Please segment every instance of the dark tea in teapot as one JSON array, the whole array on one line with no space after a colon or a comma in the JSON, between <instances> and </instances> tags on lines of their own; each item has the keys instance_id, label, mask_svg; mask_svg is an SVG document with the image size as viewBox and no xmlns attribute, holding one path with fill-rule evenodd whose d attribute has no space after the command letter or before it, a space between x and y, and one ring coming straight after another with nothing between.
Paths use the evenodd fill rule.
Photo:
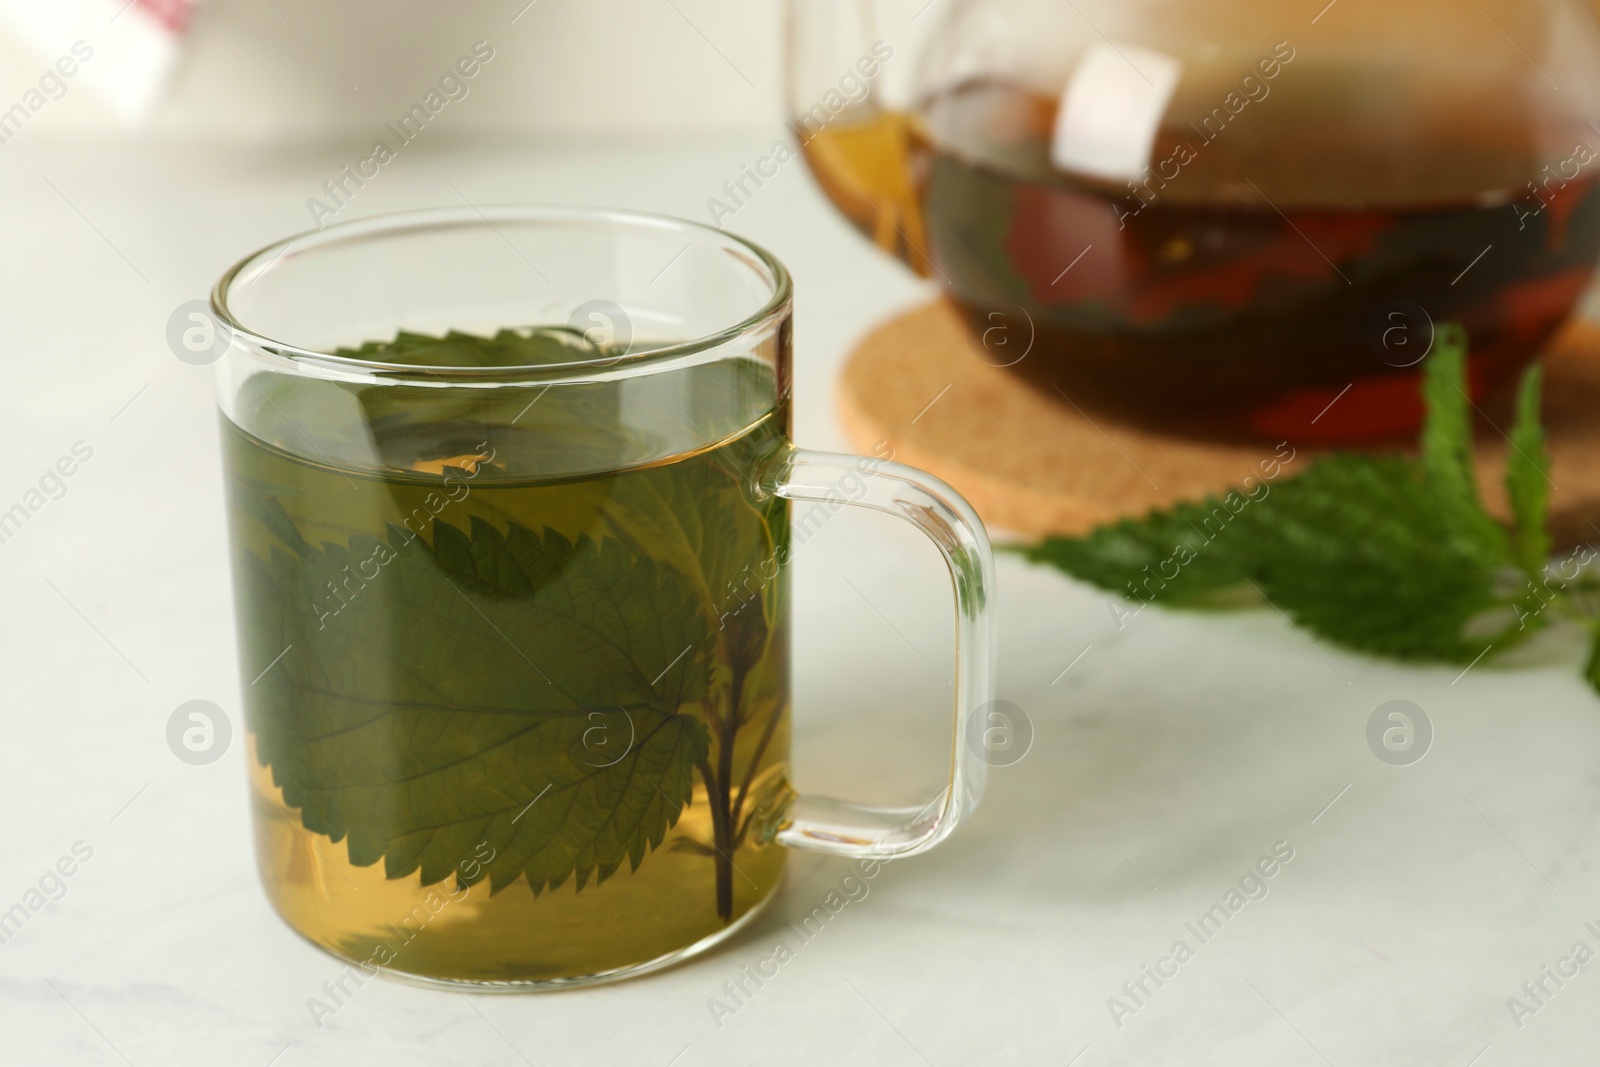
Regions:
<instances>
[{"instance_id":1,"label":"dark tea in teapot","mask_svg":"<svg viewBox=\"0 0 1600 1067\"><path fill-rule=\"evenodd\" d=\"M1288 40L1185 65L1160 53L1109 41L1085 45L1063 88L1044 93L1026 71L934 80L908 111L862 106L855 122L812 123L799 105L794 128L822 188L859 229L937 282L969 322L977 357L1012 370L1076 404L1182 432L1333 441L1379 440L1410 435L1421 417L1417 372L1438 323L1459 321L1470 334L1472 393L1480 397L1513 378L1568 317L1600 257L1600 129L1533 111L1530 102L1466 64L1419 73L1297 47Z\"/></svg>"}]
</instances>

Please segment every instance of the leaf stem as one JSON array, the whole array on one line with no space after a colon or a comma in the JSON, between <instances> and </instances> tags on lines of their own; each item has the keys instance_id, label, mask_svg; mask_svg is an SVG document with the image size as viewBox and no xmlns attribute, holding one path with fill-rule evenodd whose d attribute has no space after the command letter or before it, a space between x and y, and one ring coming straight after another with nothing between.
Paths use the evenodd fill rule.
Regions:
<instances>
[{"instance_id":1,"label":"leaf stem","mask_svg":"<svg viewBox=\"0 0 1600 1067\"><path fill-rule=\"evenodd\" d=\"M707 761L701 760L697 765L707 788L707 795L713 822L713 846L715 857L716 902L719 917L726 923L732 917L732 864L725 789L720 786L715 772Z\"/></svg>"},{"instance_id":2,"label":"leaf stem","mask_svg":"<svg viewBox=\"0 0 1600 1067\"><path fill-rule=\"evenodd\" d=\"M722 722L718 748L717 790L713 804L714 812L720 811L720 827L714 816L717 839L717 875L718 915L726 922L732 919L732 853L737 846L734 840L734 816L730 808L735 740L741 725L740 706L748 670L744 662L737 661L733 664L728 702Z\"/></svg>"},{"instance_id":3,"label":"leaf stem","mask_svg":"<svg viewBox=\"0 0 1600 1067\"><path fill-rule=\"evenodd\" d=\"M738 793L731 810L731 820L736 829L733 841L735 849L742 844L747 827L740 824L740 818L747 795L760 766L765 753L774 735L783 710L780 703L770 713L758 743L752 755Z\"/></svg>"}]
</instances>

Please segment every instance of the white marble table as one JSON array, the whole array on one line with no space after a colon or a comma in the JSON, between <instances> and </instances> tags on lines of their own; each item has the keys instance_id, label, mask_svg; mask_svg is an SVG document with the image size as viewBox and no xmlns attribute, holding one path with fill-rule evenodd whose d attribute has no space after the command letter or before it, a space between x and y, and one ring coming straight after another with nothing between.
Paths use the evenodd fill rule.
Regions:
<instances>
[{"instance_id":1,"label":"white marble table","mask_svg":"<svg viewBox=\"0 0 1600 1067\"><path fill-rule=\"evenodd\" d=\"M1553 633L1513 664L1470 670L1403 668L1313 646L1272 612L1206 619L1149 611L1119 632L1102 597L1055 575L1001 560L1002 694L1030 712L1038 738L1024 761L995 771L984 809L939 852L891 866L719 1028L707 1003L839 883L845 862L796 854L781 900L732 945L673 971L616 986L550 996L466 998L373 981L319 1030L305 1004L339 968L275 919L255 883L241 744L212 766L185 766L166 747L165 722L180 702L207 698L239 716L210 371L177 361L164 343L165 320L238 254L307 223L305 201L349 153L230 154L28 145L0 147L0 328L4 335L0 511L21 498L76 441L93 448L65 488L1 546L0 912L21 901L81 841L60 895L0 947L0 1060L8 1064L260 1065L371 1064L864 1065L967 1064L1562 1065L1594 1062L1600 964L1588 964L1517 1023L1506 1002L1600 929L1600 700L1577 678L1578 636ZM949 654L947 595L933 551L887 521L843 514L797 562L797 769L802 785L889 803L930 796L948 744L945 682L928 666ZM677 150L413 151L364 189L352 213L455 203L510 201L602 202L704 217L706 200L766 143ZM835 220L794 163L729 222L786 258L798 278L799 441L840 448L831 402L832 378L852 338L923 291ZM1391 698L1420 704L1437 729L1431 753L1414 767L1380 763L1364 740L1369 714ZM1188 929L1278 843L1294 857L1204 943ZM1157 988L1144 965L1177 971ZM1193 957L1162 962L1181 938Z\"/></svg>"}]
</instances>

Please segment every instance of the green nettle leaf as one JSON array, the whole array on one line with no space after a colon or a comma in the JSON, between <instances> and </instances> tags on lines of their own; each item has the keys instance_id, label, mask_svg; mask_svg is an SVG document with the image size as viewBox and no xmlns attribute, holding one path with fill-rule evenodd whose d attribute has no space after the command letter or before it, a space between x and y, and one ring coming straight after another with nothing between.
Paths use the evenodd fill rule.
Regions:
<instances>
[{"instance_id":1,"label":"green nettle leaf","mask_svg":"<svg viewBox=\"0 0 1600 1067\"><path fill-rule=\"evenodd\" d=\"M742 496L739 470L707 464L688 469L675 479L634 479L619 485L609 498L604 515L618 537L644 551L645 547L690 579L713 612L726 663L733 670L746 673L760 662L770 640L776 604L769 578L776 573L779 540L773 528L783 515L779 509L762 524L742 521L744 502L732 507L710 506L710 500ZM740 461L738 452L729 452L729 464Z\"/></svg>"},{"instance_id":2,"label":"green nettle leaf","mask_svg":"<svg viewBox=\"0 0 1600 1067\"><path fill-rule=\"evenodd\" d=\"M732 855L744 840L754 814L745 804L754 798L751 785L786 707L787 677L781 644L775 641L778 630L778 571L787 561L786 505L774 495L758 510L759 521L749 521L751 503L744 490L757 457L752 445L733 442L718 451L719 462L680 468L680 476L672 479L632 479L614 484L602 512L613 536L653 555L687 575L715 619L717 658L706 714L717 743L717 760L700 768L712 802L713 839L703 853L716 858L718 911L725 919L733 913ZM740 777L733 761L738 733L743 726L765 719ZM699 846L679 840L677 849L701 853Z\"/></svg>"},{"instance_id":3,"label":"green nettle leaf","mask_svg":"<svg viewBox=\"0 0 1600 1067\"><path fill-rule=\"evenodd\" d=\"M1545 433L1540 421L1540 403L1542 392L1542 369L1536 365L1525 373L1518 392L1516 421L1511 434L1505 481L1514 521L1514 547L1517 561L1530 580L1540 580L1551 551L1551 539L1547 531L1550 482L1547 475L1549 464Z\"/></svg>"},{"instance_id":4,"label":"green nettle leaf","mask_svg":"<svg viewBox=\"0 0 1600 1067\"><path fill-rule=\"evenodd\" d=\"M1486 569L1505 565L1508 551L1504 531L1484 509L1478 491L1475 470L1471 403L1467 392L1466 369L1467 342L1465 332L1458 325L1446 324L1437 330L1434 348L1423 366L1423 392L1427 413L1419 447L1423 489L1441 511L1442 530L1456 552L1473 557Z\"/></svg>"},{"instance_id":5,"label":"green nettle leaf","mask_svg":"<svg viewBox=\"0 0 1600 1067\"><path fill-rule=\"evenodd\" d=\"M1133 599L1158 599L1171 605L1200 606L1219 593L1244 585L1248 572L1241 566L1244 556L1236 551L1214 550L1213 539L1232 524L1235 514L1221 501L1214 498L1102 527L1082 539L1050 538L1026 549L1024 554L1034 562L1052 565L1081 579Z\"/></svg>"},{"instance_id":6,"label":"green nettle leaf","mask_svg":"<svg viewBox=\"0 0 1600 1067\"><path fill-rule=\"evenodd\" d=\"M418 384L380 386L252 377L246 399L252 435L289 453L411 481L419 471L471 479L483 465L562 488L540 497L536 530L518 524L526 509L482 495L466 530L435 519L430 532L389 527L378 537L340 525L317 526L317 533L344 543L310 543L280 502L320 510L299 488L259 478L236 481L235 515L254 526L247 543L276 545L245 554L238 567L246 657L273 666L252 687L251 725L261 759L306 828L344 843L356 865L383 863L388 878L488 880L494 892L523 877L537 893L573 878L579 890L639 862L661 844L702 785L712 828L700 853L714 862L718 916L734 917L733 857L751 831L761 835L784 790L766 755L785 718L788 685L777 569L787 560L787 502L750 498L751 470L780 434L786 411L773 408L773 368L755 358L698 367L692 383L597 380L563 387L555 398L539 383L449 393ZM599 345L578 329L556 327L433 336L411 333L338 351L341 356L416 366L488 368L566 363L626 354L626 343ZM648 476L632 476L641 456L682 458ZM591 531L572 541L556 530Z\"/></svg>"},{"instance_id":7,"label":"green nettle leaf","mask_svg":"<svg viewBox=\"0 0 1600 1067\"><path fill-rule=\"evenodd\" d=\"M677 571L615 543L510 525L504 533L475 517L469 533L435 519L431 545L391 525L385 540L353 534L346 545L307 545L275 502L267 499L252 510L284 544L266 560L247 552L240 564L258 609L247 622L249 653L264 662L289 649L256 686L253 715L259 755L308 829L346 842L353 864L383 862L390 879L420 871L423 885L465 875L456 864L485 841L496 856L479 874L497 891L524 874L536 893L574 876L578 887L605 879L659 845L691 799L694 770L710 750L707 729L693 707L708 694L713 629L695 591ZM383 582L382 596L362 592L366 581Z\"/></svg>"},{"instance_id":8,"label":"green nettle leaf","mask_svg":"<svg viewBox=\"0 0 1600 1067\"><path fill-rule=\"evenodd\" d=\"M1493 571L1451 537L1445 516L1430 498L1415 462L1395 457L1331 456L1318 461L1304 474L1248 498L1241 494L1190 504L1099 530L1082 539L1049 539L1027 551L1027 556L1131 599L1189 607L1225 602L1220 594L1251 586L1292 618L1354 648L1405 658L1472 659L1485 644L1463 638L1469 622L1497 605Z\"/></svg>"},{"instance_id":9,"label":"green nettle leaf","mask_svg":"<svg viewBox=\"0 0 1600 1067\"><path fill-rule=\"evenodd\" d=\"M1222 602L1222 595L1249 586L1298 623L1355 649L1401 658L1468 662L1513 647L1545 623L1547 600L1573 597L1542 582L1551 543L1548 531L1548 457L1539 416L1541 376L1535 367L1522 380L1506 480L1514 517L1512 537L1485 511L1478 492L1472 445L1472 409L1465 383L1466 343L1460 327L1442 327L1422 375L1427 412L1418 458L1353 454L1325 455L1297 477L1253 491L1185 505L1100 529L1083 538L1052 538L1022 550L1027 557L1137 601L1187 607ZM1529 589L1506 589L1505 574L1514 567L1541 586L1538 613L1519 607ZM1586 676L1600 690L1599 633Z\"/></svg>"},{"instance_id":10,"label":"green nettle leaf","mask_svg":"<svg viewBox=\"0 0 1600 1067\"><path fill-rule=\"evenodd\" d=\"M1600 691L1600 627L1596 627L1592 633L1589 653L1585 663L1583 671L1585 679L1595 690Z\"/></svg>"},{"instance_id":11,"label":"green nettle leaf","mask_svg":"<svg viewBox=\"0 0 1600 1067\"><path fill-rule=\"evenodd\" d=\"M1306 473L1279 486L1248 523L1241 546L1251 557L1242 563L1265 596L1295 620L1353 648L1397 657L1469 661L1483 651L1487 637L1467 637L1471 622L1497 606L1494 566L1486 566L1476 536L1459 537L1448 513L1437 507L1414 463L1403 458L1338 455L1319 460Z\"/></svg>"},{"instance_id":12,"label":"green nettle leaf","mask_svg":"<svg viewBox=\"0 0 1600 1067\"><path fill-rule=\"evenodd\" d=\"M450 329L443 337L402 331L392 341L369 341L355 348L338 349L337 354L367 361L396 363L415 366L458 367L505 367L549 365L590 360L611 354L592 343L581 331L565 327L541 327L522 330L501 329L492 338Z\"/></svg>"}]
</instances>

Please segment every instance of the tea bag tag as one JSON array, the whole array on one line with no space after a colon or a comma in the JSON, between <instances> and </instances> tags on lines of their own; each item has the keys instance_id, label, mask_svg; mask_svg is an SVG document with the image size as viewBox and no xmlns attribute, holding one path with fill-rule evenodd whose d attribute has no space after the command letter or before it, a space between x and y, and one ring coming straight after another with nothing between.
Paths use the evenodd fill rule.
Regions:
<instances>
[{"instance_id":1,"label":"tea bag tag","mask_svg":"<svg viewBox=\"0 0 1600 1067\"><path fill-rule=\"evenodd\" d=\"M1105 179L1136 179L1144 175L1161 121L1181 75L1181 62L1164 53L1133 46L1104 43L1089 48L1063 91L1052 134L1051 161L1059 169Z\"/></svg>"}]
</instances>

